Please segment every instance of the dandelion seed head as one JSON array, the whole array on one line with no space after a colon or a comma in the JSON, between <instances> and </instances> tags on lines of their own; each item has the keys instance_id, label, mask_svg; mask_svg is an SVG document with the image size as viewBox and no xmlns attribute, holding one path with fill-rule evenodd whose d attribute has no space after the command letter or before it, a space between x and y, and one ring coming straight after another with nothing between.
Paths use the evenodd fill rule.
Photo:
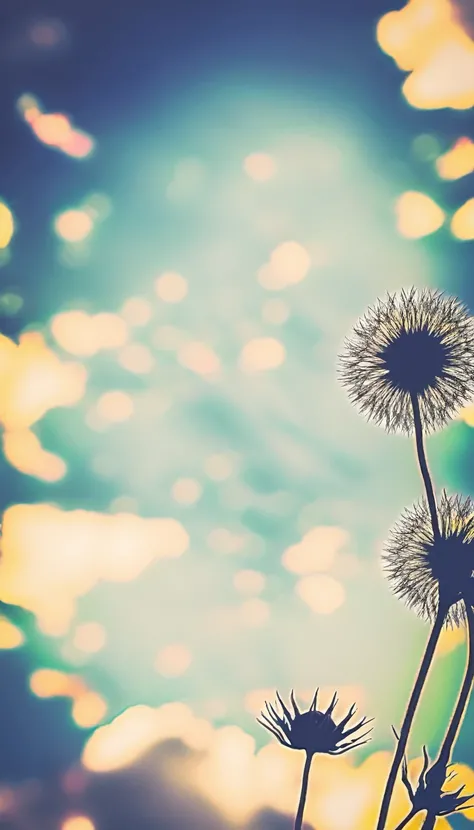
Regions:
<instances>
[{"instance_id":1,"label":"dandelion seed head","mask_svg":"<svg viewBox=\"0 0 474 830\"><path fill-rule=\"evenodd\" d=\"M351 338L347 338L339 362L338 375L351 400L363 414L391 432L413 433L414 427L412 398L417 397L424 431L430 432L442 427L452 418L456 411L474 397L474 319L463 304L456 299L436 290L413 288L407 291L403 290L377 302L354 327Z\"/></svg>"},{"instance_id":2,"label":"dandelion seed head","mask_svg":"<svg viewBox=\"0 0 474 830\"><path fill-rule=\"evenodd\" d=\"M396 595L400 598L422 618L433 622L438 611L440 601L450 607L445 622L452 627L462 624L465 619L465 601L474 606L474 502L471 498L454 495L448 496L444 490L438 504L440 538L434 538L430 514L426 500L403 512L399 521L391 530L383 552L383 567Z\"/></svg>"}]
</instances>

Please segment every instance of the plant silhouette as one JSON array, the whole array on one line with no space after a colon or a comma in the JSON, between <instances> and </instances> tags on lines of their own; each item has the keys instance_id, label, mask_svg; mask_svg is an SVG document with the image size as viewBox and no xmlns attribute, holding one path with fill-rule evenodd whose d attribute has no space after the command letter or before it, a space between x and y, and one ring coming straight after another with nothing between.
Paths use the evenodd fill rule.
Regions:
<instances>
[{"instance_id":1,"label":"plant silhouette","mask_svg":"<svg viewBox=\"0 0 474 830\"><path fill-rule=\"evenodd\" d=\"M373 727L361 733L365 726L373 720L364 717L352 726L349 725L356 712L356 708L353 704L348 712L337 725L333 718L333 714L338 701L336 692L325 712L316 709L319 689L317 689L308 710L301 712L295 700L294 692L289 693L293 712L292 714L277 691L277 699L282 711L281 715L273 704L265 702L266 712L262 712L258 722L271 732L285 747L304 751L306 755L302 778L300 797L294 825L295 830L301 830L308 789L310 771L314 755L318 753L333 755L340 755L364 744L369 740L368 736Z\"/></svg>"},{"instance_id":2,"label":"plant silhouette","mask_svg":"<svg viewBox=\"0 0 474 830\"><path fill-rule=\"evenodd\" d=\"M456 299L436 290L411 288L378 301L355 326L351 337L346 340L339 364L339 377L351 400L361 413L388 431L414 435L417 460L425 492L425 500L406 512L393 530L385 547L384 564L395 593L423 617L432 621L432 628L406 708L382 801L376 830L384 830L397 775L404 758L409 735L442 629L445 624L461 624L465 617L464 608L472 605L474 594L471 539L474 518L471 500L443 493L438 507L424 443L425 435L446 425L459 408L474 398L474 320L465 306ZM469 693L463 703L464 710Z\"/></svg>"}]
</instances>

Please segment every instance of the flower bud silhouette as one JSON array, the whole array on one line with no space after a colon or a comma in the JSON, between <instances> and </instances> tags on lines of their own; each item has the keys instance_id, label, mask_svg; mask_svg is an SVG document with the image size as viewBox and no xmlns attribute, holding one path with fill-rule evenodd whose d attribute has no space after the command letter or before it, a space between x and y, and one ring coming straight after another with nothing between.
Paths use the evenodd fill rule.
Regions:
<instances>
[{"instance_id":1,"label":"flower bud silhouette","mask_svg":"<svg viewBox=\"0 0 474 830\"><path fill-rule=\"evenodd\" d=\"M340 755L364 744L370 739L364 740L373 727L361 734L360 730L373 720L364 717L351 727L349 724L356 712L355 704L351 706L344 718L336 725L333 715L337 702L337 693L335 693L328 707L324 712L317 709L317 698L319 690L317 688L308 711L301 712L291 690L290 699L293 712L285 705L278 691L276 695L283 714L279 714L275 705L265 702L266 711L256 720L275 736L281 744L291 749L304 750L306 754L300 797L295 823L295 830L301 830L309 780L309 775L313 756L318 753L333 755Z\"/></svg>"}]
</instances>

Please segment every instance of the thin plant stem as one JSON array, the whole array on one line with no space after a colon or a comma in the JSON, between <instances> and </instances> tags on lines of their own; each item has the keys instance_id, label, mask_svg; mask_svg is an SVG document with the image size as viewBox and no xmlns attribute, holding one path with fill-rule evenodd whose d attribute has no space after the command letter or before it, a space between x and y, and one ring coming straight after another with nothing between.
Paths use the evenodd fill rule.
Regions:
<instances>
[{"instance_id":1,"label":"thin plant stem","mask_svg":"<svg viewBox=\"0 0 474 830\"><path fill-rule=\"evenodd\" d=\"M452 751L462 725L464 719L472 688L474 677L474 613L470 603L465 602L468 628L468 653L464 678L458 700L435 765L440 766L443 770L447 767L451 760ZM423 830L431 830L435 827L436 816L429 810L423 825Z\"/></svg>"},{"instance_id":2,"label":"thin plant stem","mask_svg":"<svg viewBox=\"0 0 474 830\"><path fill-rule=\"evenodd\" d=\"M301 830L303 821L303 817L307 794L308 788L309 778L313 755L312 753L307 752L303 773L302 780L300 797L294 826L294 830Z\"/></svg>"},{"instance_id":3,"label":"thin plant stem","mask_svg":"<svg viewBox=\"0 0 474 830\"><path fill-rule=\"evenodd\" d=\"M404 756L409 736L418 704L431 667L436 648L443 626L446 613L445 607L440 604L425 650L418 672L412 692L408 702L389 774L387 780L380 810L377 826L377 830L384 830L388 814L391 799L398 771Z\"/></svg>"},{"instance_id":4,"label":"thin plant stem","mask_svg":"<svg viewBox=\"0 0 474 830\"><path fill-rule=\"evenodd\" d=\"M416 394L411 394L411 400L414 420L416 448L419 466L425 489L431 518L434 540L436 540L440 537L439 523L433 485L428 465L424 444L424 439L418 398Z\"/></svg>"},{"instance_id":5,"label":"thin plant stem","mask_svg":"<svg viewBox=\"0 0 474 830\"><path fill-rule=\"evenodd\" d=\"M395 829L396 830L403 830L403 829L411 820L416 814L416 810L411 810L403 820L399 823Z\"/></svg>"},{"instance_id":6,"label":"thin plant stem","mask_svg":"<svg viewBox=\"0 0 474 830\"><path fill-rule=\"evenodd\" d=\"M464 680L458 699L456 707L451 720L439 755L438 762L446 765L450 762L452 751L462 725L471 693L474 676L474 613L472 608L468 602L465 603L467 618L468 642L468 652Z\"/></svg>"}]
</instances>

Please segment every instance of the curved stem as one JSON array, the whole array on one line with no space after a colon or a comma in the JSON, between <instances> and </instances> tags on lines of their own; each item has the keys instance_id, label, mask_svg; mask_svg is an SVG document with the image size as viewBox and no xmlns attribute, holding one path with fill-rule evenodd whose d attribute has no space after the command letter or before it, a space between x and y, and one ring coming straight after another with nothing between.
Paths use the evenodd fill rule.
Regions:
<instances>
[{"instance_id":1,"label":"curved stem","mask_svg":"<svg viewBox=\"0 0 474 830\"><path fill-rule=\"evenodd\" d=\"M300 798L294 826L294 830L301 830L303 821L303 817L304 811L308 788L310 770L312 762L313 755L307 752L303 773L301 788Z\"/></svg>"},{"instance_id":2,"label":"curved stem","mask_svg":"<svg viewBox=\"0 0 474 830\"><path fill-rule=\"evenodd\" d=\"M440 604L432 630L430 634L410 698L408 702L397 745L393 758L382 801L376 830L384 830L388 814L391 799L398 771L404 755L416 711L433 659L438 641L443 627L446 611Z\"/></svg>"},{"instance_id":3,"label":"curved stem","mask_svg":"<svg viewBox=\"0 0 474 830\"><path fill-rule=\"evenodd\" d=\"M468 632L468 653L464 678L456 706L447 731L436 763L449 764L454 744L459 733L466 711L472 687L474 676L474 613L469 603L465 603L467 616Z\"/></svg>"},{"instance_id":4,"label":"curved stem","mask_svg":"<svg viewBox=\"0 0 474 830\"><path fill-rule=\"evenodd\" d=\"M403 830L405 827L411 820L416 814L416 811L412 809L403 820L399 823L395 829L396 830Z\"/></svg>"},{"instance_id":5,"label":"curved stem","mask_svg":"<svg viewBox=\"0 0 474 830\"><path fill-rule=\"evenodd\" d=\"M423 823L422 828L422 830L432 830L435 826L437 818L437 816L429 811L428 812Z\"/></svg>"},{"instance_id":6,"label":"curved stem","mask_svg":"<svg viewBox=\"0 0 474 830\"><path fill-rule=\"evenodd\" d=\"M458 700L435 765L442 765L444 771L450 762L453 748L463 722L470 696L474 675L474 613L470 604L465 602L468 626L468 654L464 678ZM436 820L436 815L428 812L423 825L423 830L433 830Z\"/></svg>"},{"instance_id":7,"label":"curved stem","mask_svg":"<svg viewBox=\"0 0 474 830\"><path fill-rule=\"evenodd\" d=\"M440 535L439 523L433 485L426 457L419 403L417 395L411 394L411 400L414 420L416 447L418 462L426 493L430 513L434 539L438 539Z\"/></svg>"}]
</instances>

